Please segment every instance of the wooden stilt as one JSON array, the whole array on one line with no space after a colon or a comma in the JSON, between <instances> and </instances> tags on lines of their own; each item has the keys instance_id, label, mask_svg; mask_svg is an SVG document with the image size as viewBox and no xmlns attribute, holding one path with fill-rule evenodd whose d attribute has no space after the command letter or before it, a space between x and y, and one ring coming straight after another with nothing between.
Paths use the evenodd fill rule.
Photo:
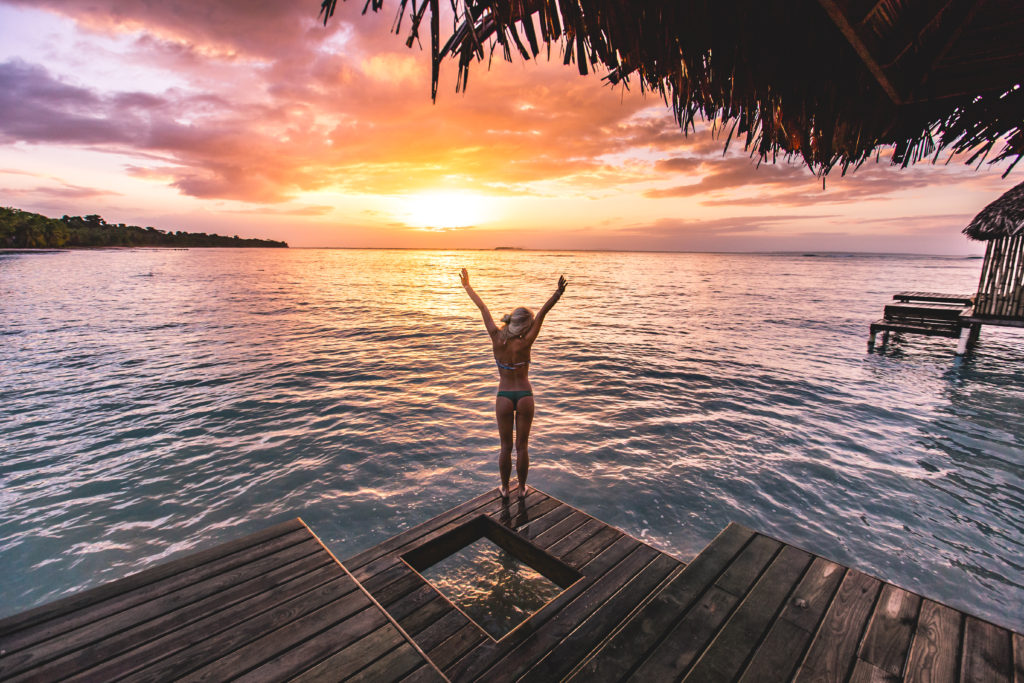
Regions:
<instances>
[{"instance_id":1,"label":"wooden stilt","mask_svg":"<svg viewBox=\"0 0 1024 683\"><path fill-rule=\"evenodd\" d=\"M971 327L962 327L956 352L956 355L965 355L967 348L969 339L971 335Z\"/></svg>"},{"instance_id":2,"label":"wooden stilt","mask_svg":"<svg viewBox=\"0 0 1024 683\"><path fill-rule=\"evenodd\" d=\"M973 323L970 328L970 333L968 341L968 346L974 346L980 338L981 327L983 327L978 323Z\"/></svg>"}]
</instances>

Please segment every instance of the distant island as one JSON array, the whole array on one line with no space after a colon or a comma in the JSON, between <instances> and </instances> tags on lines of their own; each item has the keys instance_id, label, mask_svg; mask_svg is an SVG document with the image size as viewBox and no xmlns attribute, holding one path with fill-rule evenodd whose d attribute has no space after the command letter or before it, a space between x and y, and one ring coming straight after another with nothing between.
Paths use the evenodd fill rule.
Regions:
<instances>
[{"instance_id":1,"label":"distant island","mask_svg":"<svg viewBox=\"0 0 1024 683\"><path fill-rule=\"evenodd\" d=\"M73 216L65 215L58 219L9 207L0 207L0 248L124 247L144 246L155 247L264 247L287 248L287 242L250 238L230 237L213 234L161 230L151 226L143 227L132 225L108 223L99 215Z\"/></svg>"}]
</instances>

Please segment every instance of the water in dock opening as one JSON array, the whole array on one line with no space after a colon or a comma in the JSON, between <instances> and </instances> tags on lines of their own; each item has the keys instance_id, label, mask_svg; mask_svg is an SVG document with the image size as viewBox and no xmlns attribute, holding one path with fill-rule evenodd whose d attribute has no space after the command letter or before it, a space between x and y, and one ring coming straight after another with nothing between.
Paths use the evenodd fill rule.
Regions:
<instances>
[{"instance_id":1,"label":"water in dock opening","mask_svg":"<svg viewBox=\"0 0 1024 683\"><path fill-rule=\"evenodd\" d=\"M423 575L441 593L495 639L501 638L558 594L562 589L538 572L486 538L481 538L423 571Z\"/></svg>"}]
</instances>

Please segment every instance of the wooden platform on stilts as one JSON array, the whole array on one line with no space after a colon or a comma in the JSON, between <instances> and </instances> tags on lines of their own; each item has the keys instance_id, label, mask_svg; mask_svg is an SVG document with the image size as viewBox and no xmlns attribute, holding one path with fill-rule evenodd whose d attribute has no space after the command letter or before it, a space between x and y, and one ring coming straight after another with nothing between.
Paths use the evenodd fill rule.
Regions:
<instances>
[{"instance_id":1,"label":"wooden platform on stilts","mask_svg":"<svg viewBox=\"0 0 1024 683\"><path fill-rule=\"evenodd\" d=\"M688 565L534 488L521 503L486 493L339 563L298 520L0 621L0 678L45 680L49 678L155 680L241 677L250 680L381 680L692 681L1024 681L1024 637L783 542L731 523ZM506 635L495 640L432 586L419 572L479 538L487 538L560 585L562 592Z\"/></svg>"},{"instance_id":2,"label":"wooden platform on stilts","mask_svg":"<svg viewBox=\"0 0 1024 683\"><path fill-rule=\"evenodd\" d=\"M890 333L911 334L957 338L961 340L957 349L958 356L964 354L968 346L976 341L980 332L980 323L970 318L973 312L973 297L969 295L946 294L930 292L899 292L893 296L894 303L884 305L883 318L870 324L868 347L869 351L874 350L877 334L882 333L882 347L887 344Z\"/></svg>"}]
</instances>

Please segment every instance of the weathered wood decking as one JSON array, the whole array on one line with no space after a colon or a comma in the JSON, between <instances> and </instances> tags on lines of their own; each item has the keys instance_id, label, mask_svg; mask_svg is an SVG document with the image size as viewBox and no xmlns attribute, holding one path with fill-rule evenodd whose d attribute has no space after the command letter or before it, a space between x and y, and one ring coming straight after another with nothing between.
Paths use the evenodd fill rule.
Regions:
<instances>
[{"instance_id":1,"label":"weathered wood decking","mask_svg":"<svg viewBox=\"0 0 1024 683\"><path fill-rule=\"evenodd\" d=\"M300 520L294 520L0 621L0 679L7 681L101 681L228 680L337 680L348 677L369 681L397 679L412 674L423 680L444 680L435 669Z\"/></svg>"},{"instance_id":2,"label":"weathered wood decking","mask_svg":"<svg viewBox=\"0 0 1024 683\"><path fill-rule=\"evenodd\" d=\"M1024 637L733 523L688 565L534 488L523 502L504 502L491 491L338 563L299 519L0 621L0 678L7 680L224 680L402 680L657 681L998 681L1024 683ZM440 594L417 572L483 535L555 580L564 590L500 640L495 640Z\"/></svg>"},{"instance_id":3,"label":"weathered wood decking","mask_svg":"<svg viewBox=\"0 0 1024 683\"><path fill-rule=\"evenodd\" d=\"M531 680L558 680L579 663L637 607L682 570L683 563L533 488L522 503L503 503L495 493L483 495L343 562L451 680L513 680L521 676ZM409 565L402 556L416 558L423 548L429 553L435 543L450 548L459 544L443 542L458 536L460 529L469 527L462 541L478 537L479 530L473 528L480 516L512 529L522 543L512 548L507 538L490 538L533 565L554 560L578 572L579 580L501 640L494 640L444 598Z\"/></svg>"},{"instance_id":4,"label":"weathered wood decking","mask_svg":"<svg viewBox=\"0 0 1024 683\"><path fill-rule=\"evenodd\" d=\"M1024 682L1024 640L1022 636L732 523L689 566L533 488L521 509L514 503L506 508L494 494L479 497L344 562L451 680L606 681L628 680L741 681L989 681ZM581 578L503 639L495 641L464 616L403 561L481 516L504 522L532 546L579 571Z\"/></svg>"},{"instance_id":5,"label":"weathered wood decking","mask_svg":"<svg viewBox=\"0 0 1024 683\"><path fill-rule=\"evenodd\" d=\"M889 333L900 333L960 338L956 353L963 356L969 345L977 341L981 323L972 318L973 306L973 297L969 295L946 294L929 292L899 292L893 296L894 303L884 305L883 318L870 324L868 346L869 352L874 348L876 336L880 331L883 335L882 346L886 345Z\"/></svg>"}]
</instances>

